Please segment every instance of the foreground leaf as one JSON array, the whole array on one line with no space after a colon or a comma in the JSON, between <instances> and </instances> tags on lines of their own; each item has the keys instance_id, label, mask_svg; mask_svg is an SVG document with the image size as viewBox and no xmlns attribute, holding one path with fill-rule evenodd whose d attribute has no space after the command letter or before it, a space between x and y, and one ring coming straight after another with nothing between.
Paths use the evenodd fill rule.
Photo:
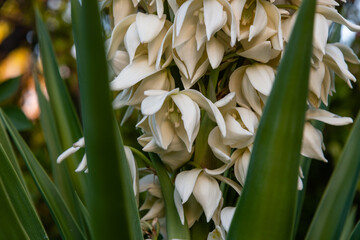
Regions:
<instances>
[{"instance_id":1,"label":"foreground leaf","mask_svg":"<svg viewBox=\"0 0 360 240\"><path fill-rule=\"evenodd\" d=\"M87 196L88 209L91 219L91 227L94 239L111 239L118 238L120 233L122 239L142 239L142 233L134 193L132 187L130 173L120 134L115 119L110 100L110 93L104 47L101 30L98 6L98 1L94 0L82 1L82 5L76 0L72 4L72 13L74 36L76 46L82 113L88 168L89 190Z\"/></svg>"},{"instance_id":2,"label":"foreground leaf","mask_svg":"<svg viewBox=\"0 0 360 240\"><path fill-rule=\"evenodd\" d=\"M40 220L36 212L36 210L33 204L30 196L28 192L20 179L22 176L18 175L12 165L12 164L3 147L0 144L0 179L5 191L1 194L6 196L10 204L8 207L4 207L4 211L9 211L10 218L14 215L13 217L19 219L22 228L26 235L28 235L32 239L39 239L48 238ZM5 225L9 228L16 227L17 222L9 222ZM4 215L4 212L1 212L1 218L7 218L7 215ZM2 199L3 203L5 204L6 199ZM12 210L6 209L13 206ZM5 228L5 226L1 226L0 228ZM14 210L12 215L11 211Z\"/></svg>"},{"instance_id":3,"label":"foreground leaf","mask_svg":"<svg viewBox=\"0 0 360 240\"><path fill-rule=\"evenodd\" d=\"M359 113L357 119L343 151L323 195L308 231L306 239L339 239L352 203L356 190L357 183L360 176L360 149L358 145L360 141L360 115Z\"/></svg>"},{"instance_id":4,"label":"foreground leaf","mask_svg":"<svg viewBox=\"0 0 360 240\"><path fill-rule=\"evenodd\" d=\"M0 176L0 213L1 211L0 220L0 239L8 239L10 238L14 240L25 240L30 239L26 232L25 231L18 217L15 212L15 211L7 194L3 183Z\"/></svg>"},{"instance_id":5,"label":"foreground leaf","mask_svg":"<svg viewBox=\"0 0 360 240\"><path fill-rule=\"evenodd\" d=\"M240 236L244 239L270 239L283 240L291 239L292 228L295 218L295 212L297 188L297 182L300 154L301 140L303 131L308 85L308 81L312 43L312 34L315 6L315 0L304 0L301 7L289 42L279 68L272 91L264 110L255 141L244 189L237 207L228 235L228 239L236 239Z\"/></svg>"},{"instance_id":6,"label":"foreground leaf","mask_svg":"<svg viewBox=\"0 0 360 240\"><path fill-rule=\"evenodd\" d=\"M40 192L48 205L56 223L57 223L64 238L69 239L85 239L82 233L70 212L63 199L59 192L33 154L13 125L9 120L4 114L4 112L0 109L0 117L7 129L16 146L23 158Z\"/></svg>"},{"instance_id":7,"label":"foreground leaf","mask_svg":"<svg viewBox=\"0 0 360 240\"><path fill-rule=\"evenodd\" d=\"M39 83L36 75L34 74L36 93L37 91L38 100L41 112L40 113L40 121L46 143L48 149L49 155L51 161L52 173L55 183L71 212L78 221L82 218L79 215L79 211L77 208L75 190L71 180L69 171L65 164L57 164L56 160L58 156L62 153L61 141L55 124L55 120L49 103L41 91Z\"/></svg>"}]
</instances>

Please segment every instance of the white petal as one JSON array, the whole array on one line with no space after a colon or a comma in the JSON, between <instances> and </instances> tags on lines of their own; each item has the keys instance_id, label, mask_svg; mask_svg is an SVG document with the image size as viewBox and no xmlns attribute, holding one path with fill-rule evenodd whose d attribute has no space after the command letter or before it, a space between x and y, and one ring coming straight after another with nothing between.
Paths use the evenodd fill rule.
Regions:
<instances>
[{"instance_id":1,"label":"white petal","mask_svg":"<svg viewBox=\"0 0 360 240\"><path fill-rule=\"evenodd\" d=\"M221 212L221 221L222 225L224 228L226 232L228 232L232 221L233 215L234 217L235 209L237 208L233 207L225 207Z\"/></svg>"},{"instance_id":2,"label":"white petal","mask_svg":"<svg viewBox=\"0 0 360 240\"><path fill-rule=\"evenodd\" d=\"M82 138L81 138L76 142L73 144L73 147L84 147L85 145L85 140L83 136Z\"/></svg>"},{"instance_id":3,"label":"white petal","mask_svg":"<svg viewBox=\"0 0 360 240\"><path fill-rule=\"evenodd\" d=\"M193 169L189 171L183 171L179 173L176 177L175 182L175 187L177 190L182 200L182 203L185 203L189 198L194 189L196 183L200 173L201 173L202 169Z\"/></svg>"},{"instance_id":4,"label":"white petal","mask_svg":"<svg viewBox=\"0 0 360 240\"><path fill-rule=\"evenodd\" d=\"M352 23L347 20L340 15L335 8L332 8L325 6L318 5L316 9L316 12L321 14L325 16L328 20L339 23L346 26L350 30L355 32L359 32L360 30L360 26Z\"/></svg>"},{"instance_id":5,"label":"white petal","mask_svg":"<svg viewBox=\"0 0 360 240\"><path fill-rule=\"evenodd\" d=\"M81 162L80 163L75 171L76 172L81 172L87 169L87 161L86 154L84 154L84 155Z\"/></svg>"},{"instance_id":6,"label":"white petal","mask_svg":"<svg viewBox=\"0 0 360 240\"><path fill-rule=\"evenodd\" d=\"M322 133L318 130L313 127L310 123L306 122L304 126L304 130L302 144L301 155L302 155L306 157L321 160L327 162L326 158L325 158L322 150L323 140Z\"/></svg>"},{"instance_id":7,"label":"white petal","mask_svg":"<svg viewBox=\"0 0 360 240\"><path fill-rule=\"evenodd\" d=\"M317 120L328 124L337 126L346 125L352 123L354 123L353 122L352 118L348 117L342 117L322 109L308 109L306 112L306 119L309 120Z\"/></svg>"},{"instance_id":8,"label":"white petal","mask_svg":"<svg viewBox=\"0 0 360 240\"><path fill-rule=\"evenodd\" d=\"M125 35L128 28L136 19L136 14L131 14L133 15L130 15L121 20L114 28L111 35L110 42L107 53L107 59L112 59L116 51L120 45L123 41Z\"/></svg>"},{"instance_id":9,"label":"white petal","mask_svg":"<svg viewBox=\"0 0 360 240\"><path fill-rule=\"evenodd\" d=\"M57 159L57 163L60 163L65 159L71 155L76 152L81 148L79 147L70 147L70 148L66 150L61 154L59 155Z\"/></svg>"},{"instance_id":10,"label":"white petal","mask_svg":"<svg viewBox=\"0 0 360 240\"><path fill-rule=\"evenodd\" d=\"M175 151L167 152L163 154L160 154L161 159L170 169L174 171L185 164L185 163L189 161L193 153L193 148L190 154L185 147L183 150L179 151ZM169 148L170 150L171 146L171 144Z\"/></svg>"},{"instance_id":11,"label":"white petal","mask_svg":"<svg viewBox=\"0 0 360 240\"><path fill-rule=\"evenodd\" d=\"M269 96L271 91L273 82L275 77L275 74L273 68L267 65L261 64L253 64L247 68L245 72L249 79L249 80L254 88L258 91L266 96Z\"/></svg>"},{"instance_id":12,"label":"white petal","mask_svg":"<svg viewBox=\"0 0 360 240\"><path fill-rule=\"evenodd\" d=\"M199 92L195 90L189 89L185 90L183 90L182 93L187 95L209 114L209 117L216 120L217 125L218 124L220 131L224 137L226 134L226 128L224 119L221 113L215 105L208 99Z\"/></svg>"},{"instance_id":13,"label":"white petal","mask_svg":"<svg viewBox=\"0 0 360 240\"><path fill-rule=\"evenodd\" d=\"M199 50L202 45L203 47L203 45L206 41L206 32L205 25L198 22L197 24L195 37L197 44L197 50Z\"/></svg>"},{"instance_id":14,"label":"white petal","mask_svg":"<svg viewBox=\"0 0 360 240\"><path fill-rule=\"evenodd\" d=\"M227 95L216 102L214 103L216 107L221 108L227 106L229 104L231 104L231 107L235 107L235 105L230 103L234 100L235 94L234 92L231 92L227 94Z\"/></svg>"},{"instance_id":15,"label":"white petal","mask_svg":"<svg viewBox=\"0 0 360 240\"><path fill-rule=\"evenodd\" d=\"M223 58L225 50L224 46L214 37L212 37L206 44L206 49L209 60L212 68L215 69L219 66Z\"/></svg>"},{"instance_id":16,"label":"white petal","mask_svg":"<svg viewBox=\"0 0 360 240\"><path fill-rule=\"evenodd\" d=\"M165 101L171 94L176 93L180 90L177 89L175 89L173 90L168 92L164 91L161 93L157 95L152 95L147 97L142 101L141 106L141 111L143 115L150 115L154 114L160 110L163 105ZM155 92L153 91L146 91L145 94L148 93Z\"/></svg>"},{"instance_id":17,"label":"white petal","mask_svg":"<svg viewBox=\"0 0 360 240\"><path fill-rule=\"evenodd\" d=\"M159 19L156 15L150 14L146 14L139 12L136 17L136 25L139 36L141 43L147 43L151 41L159 34L163 27L165 23L166 18L164 16Z\"/></svg>"},{"instance_id":18,"label":"white petal","mask_svg":"<svg viewBox=\"0 0 360 240\"><path fill-rule=\"evenodd\" d=\"M160 19L163 15L164 9L164 5L162 0L156 0L157 14Z\"/></svg>"},{"instance_id":19,"label":"white petal","mask_svg":"<svg viewBox=\"0 0 360 240\"><path fill-rule=\"evenodd\" d=\"M181 118L183 122L184 126L188 139L189 144L187 147L189 152L191 151L192 145L198 133L199 128L200 124L200 110L198 106L191 100L191 98L184 94L175 94L177 95L172 95L171 97L179 109L181 113Z\"/></svg>"},{"instance_id":20,"label":"white petal","mask_svg":"<svg viewBox=\"0 0 360 240\"><path fill-rule=\"evenodd\" d=\"M245 74L243 78L241 88L242 86L242 93L244 97L247 101L249 103L248 107L251 107L257 114L261 115L262 113L262 103L261 99L259 95L260 95L253 86L252 83L247 74ZM252 79L253 81L256 79Z\"/></svg>"},{"instance_id":21,"label":"white petal","mask_svg":"<svg viewBox=\"0 0 360 240\"><path fill-rule=\"evenodd\" d=\"M223 10L223 6L216 0L205 0L203 1L204 7L204 21L206 29L207 40L209 41L212 36L224 26L227 20L227 16L225 12Z\"/></svg>"},{"instance_id":22,"label":"white petal","mask_svg":"<svg viewBox=\"0 0 360 240\"><path fill-rule=\"evenodd\" d=\"M253 142L254 137L254 133L250 132L242 127L240 123L234 117L229 114L225 114L226 132L226 136L223 140L223 144L229 145L234 148L243 148L247 146Z\"/></svg>"},{"instance_id":23,"label":"white petal","mask_svg":"<svg viewBox=\"0 0 360 240\"><path fill-rule=\"evenodd\" d=\"M260 2L261 1L257 0L256 3L256 9L255 16L253 21L253 25L250 26L249 33L249 37L248 41L250 41L260 33L264 29L267 24L267 15L263 6Z\"/></svg>"},{"instance_id":24,"label":"white petal","mask_svg":"<svg viewBox=\"0 0 360 240\"><path fill-rule=\"evenodd\" d=\"M127 160L129 166L130 172L132 178L133 184L134 195L137 195L138 191L138 185L137 180L138 176L137 173L137 169L135 161L135 159L132 152L130 148L126 146L124 146L124 148Z\"/></svg>"},{"instance_id":25,"label":"white petal","mask_svg":"<svg viewBox=\"0 0 360 240\"><path fill-rule=\"evenodd\" d=\"M159 71L155 67L155 65L148 65L147 58L146 56L141 56L137 58L136 58L133 62L123 69L119 75L111 82L110 83L110 88L113 90L122 90L129 87L133 86L140 81L145 78Z\"/></svg>"},{"instance_id":26,"label":"white petal","mask_svg":"<svg viewBox=\"0 0 360 240\"><path fill-rule=\"evenodd\" d=\"M174 130L173 125L169 120L165 119L164 118L164 117L166 110L160 110L155 114L150 116L149 119L149 123L151 130L152 133L157 145L161 147L162 149L167 150L168 146L169 146L173 139L175 134Z\"/></svg>"},{"instance_id":27,"label":"white petal","mask_svg":"<svg viewBox=\"0 0 360 240\"><path fill-rule=\"evenodd\" d=\"M278 32L275 37L274 35L271 39L272 44L274 49L279 50L283 50L283 38L281 26L281 18L280 9L279 9L273 4L266 1L261 1L266 12L268 17L268 25L272 25L271 28L273 28Z\"/></svg>"},{"instance_id":28,"label":"white petal","mask_svg":"<svg viewBox=\"0 0 360 240\"><path fill-rule=\"evenodd\" d=\"M155 39L149 42L147 47L148 51L148 64L151 65L155 63L157 58L164 38L167 32L167 28L164 27Z\"/></svg>"},{"instance_id":29,"label":"white petal","mask_svg":"<svg viewBox=\"0 0 360 240\"><path fill-rule=\"evenodd\" d=\"M222 194L219 187L218 182L213 178L208 176L204 173L202 173L198 176L193 192L193 194L197 201L199 202L203 209L206 217L208 223L211 219L214 213L220 202Z\"/></svg>"},{"instance_id":30,"label":"white petal","mask_svg":"<svg viewBox=\"0 0 360 240\"><path fill-rule=\"evenodd\" d=\"M208 139L208 143L211 149L215 156L223 162L226 163L230 162L231 158L230 157L231 148L228 146L224 145L222 141L222 137L218 127L215 127L209 134Z\"/></svg>"},{"instance_id":31,"label":"white petal","mask_svg":"<svg viewBox=\"0 0 360 240\"><path fill-rule=\"evenodd\" d=\"M194 1L193 0L189 0L189 1L184 2L178 10L174 21L174 24L176 24L176 27L175 32L176 36L179 36L181 30L184 22L186 18L185 18L187 14L188 10L190 6Z\"/></svg>"}]
</instances>

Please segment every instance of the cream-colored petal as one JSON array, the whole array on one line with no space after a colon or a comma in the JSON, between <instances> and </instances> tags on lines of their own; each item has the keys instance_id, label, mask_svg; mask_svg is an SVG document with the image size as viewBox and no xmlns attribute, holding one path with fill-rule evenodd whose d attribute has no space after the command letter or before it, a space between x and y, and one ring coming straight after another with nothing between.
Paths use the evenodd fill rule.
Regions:
<instances>
[{"instance_id":1,"label":"cream-colored petal","mask_svg":"<svg viewBox=\"0 0 360 240\"><path fill-rule=\"evenodd\" d=\"M112 68L114 71L117 76L127 65L128 65L130 60L129 61L129 56L127 52L126 51L122 51L118 50L120 51L116 51L112 60L111 59L111 64Z\"/></svg>"},{"instance_id":2,"label":"cream-colored petal","mask_svg":"<svg viewBox=\"0 0 360 240\"><path fill-rule=\"evenodd\" d=\"M200 173L201 173L202 169L192 169L192 170L180 172L176 177L175 182L175 187L177 190L182 200L182 203L185 203L189 198L194 189L196 183Z\"/></svg>"},{"instance_id":3,"label":"cream-colored petal","mask_svg":"<svg viewBox=\"0 0 360 240\"><path fill-rule=\"evenodd\" d=\"M211 149L215 156L223 162L226 163L230 162L231 158L230 157L231 149L230 147L223 144L222 137L220 131L218 127L215 127L209 134L208 139L208 143Z\"/></svg>"},{"instance_id":4,"label":"cream-colored petal","mask_svg":"<svg viewBox=\"0 0 360 240\"><path fill-rule=\"evenodd\" d=\"M186 89L188 90L183 90L182 93L187 95L188 96L202 108L208 113L210 118L215 119L216 122L219 127L222 136L226 136L226 128L224 119L221 113L216 106L212 102L199 92L195 90L191 89Z\"/></svg>"},{"instance_id":5,"label":"cream-colored petal","mask_svg":"<svg viewBox=\"0 0 360 240\"><path fill-rule=\"evenodd\" d=\"M225 240L225 235L224 231L220 226L216 226L214 230L209 233L207 237L207 240Z\"/></svg>"},{"instance_id":6,"label":"cream-colored petal","mask_svg":"<svg viewBox=\"0 0 360 240\"><path fill-rule=\"evenodd\" d=\"M194 149L189 153L185 147L183 150L179 151L173 151L160 154L161 159L170 169L174 171L176 170L190 160L191 157Z\"/></svg>"},{"instance_id":7,"label":"cream-colored petal","mask_svg":"<svg viewBox=\"0 0 360 240\"><path fill-rule=\"evenodd\" d=\"M249 33L249 38L248 40L249 42L260 33L264 29L267 24L267 15L265 10L263 6L260 2L261 1L257 0L256 3L256 9L255 16L253 22L254 23L250 26Z\"/></svg>"},{"instance_id":8,"label":"cream-colored petal","mask_svg":"<svg viewBox=\"0 0 360 240\"><path fill-rule=\"evenodd\" d=\"M271 42L269 41L265 41L247 50L243 51L237 51L237 54L243 57L255 60L256 61L263 63L267 63L272 57L272 49Z\"/></svg>"},{"instance_id":9,"label":"cream-colored petal","mask_svg":"<svg viewBox=\"0 0 360 240\"><path fill-rule=\"evenodd\" d=\"M175 206L179 215L181 223L182 223L183 226L185 222L185 220L184 207L183 207L180 195L176 188L174 188L174 200Z\"/></svg>"},{"instance_id":10,"label":"cream-colored petal","mask_svg":"<svg viewBox=\"0 0 360 240\"><path fill-rule=\"evenodd\" d=\"M221 223L224 228L226 232L228 232L232 221L233 215L234 217L235 209L237 208L233 207L225 207L221 212Z\"/></svg>"},{"instance_id":11,"label":"cream-colored petal","mask_svg":"<svg viewBox=\"0 0 360 240\"><path fill-rule=\"evenodd\" d=\"M313 127L310 123L306 122L304 126L304 131L303 135L302 144L301 155L305 156L306 157L321 160L327 162L326 158L325 158L322 150L323 142L323 137L321 132Z\"/></svg>"},{"instance_id":12,"label":"cream-colored petal","mask_svg":"<svg viewBox=\"0 0 360 240\"><path fill-rule=\"evenodd\" d=\"M238 40L240 40L240 22L242 14L243 9L245 5L246 1L240 0L234 0L230 2L234 17L236 19L236 23L237 35Z\"/></svg>"},{"instance_id":13,"label":"cream-colored petal","mask_svg":"<svg viewBox=\"0 0 360 240\"><path fill-rule=\"evenodd\" d=\"M314 47L319 49L322 53L323 54L325 54L325 47L327 42L328 36L328 23L326 18L322 15L317 13L316 15L315 13L314 31L315 35L314 33L313 39L313 43Z\"/></svg>"},{"instance_id":14,"label":"cream-colored petal","mask_svg":"<svg viewBox=\"0 0 360 240\"><path fill-rule=\"evenodd\" d=\"M220 202L222 195L217 181L213 178L208 176L204 173L202 173L198 175L197 180L195 186L193 190L193 194L197 201L199 202L203 209L208 223L211 219L214 213Z\"/></svg>"},{"instance_id":15,"label":"cream-colored petal","mask_svg":"<svg viewBox=\"0 0 360 240\"><path fill-rule=\"evenodd\" d=\"M197 44L197 48L198 52L199 50L203 45L206 41L206 32L205 25L200 23L201 22L197 22L196 32L195 37Z\"/></svg>"},{"instance_id":16,"label":"cream-colored petal","mask_svg":"<svg viewBox=\"0 0 360 240\"><path fill-rule=\"evenodd\" d=\"M242 86L242 82L244 77L245 71L248 66L249 65L245 66L242 66L238 68L231 74L229 82L229 88L230 92L235 92L236 96L236 101L240 106L244 106L248 107L250 105L249 104L245 98L243 96L241 86Z\"/></svg>"},{"instance_id":17,"label":"cream-colored petal","mask_svg":"<svg viewBox=\"0 0 360 240\"><path fill-rule=\"evenodd\" d=\"M351 63L355 64L359 64L360 62L359 58L357 56L353 50L349 47L346 45L339 43L332 43L339 49L340 49L344 56L345 60Z\"/></svg>"},{"instance_id":18,"label":"cream-colored petal","mask_svg":"<svg viewBox=\"0 0 360 240\"><path fill-rule=\"evenodd\" d=\"M164 38L167 32L167 28L164 27L157 36L153 40L149 42L147 47L148 53L148 64L150 65L155 64Z\"/></svg>"},{"instance_id":19,"label":"cream-colored petal","mask_svg":"<svg viewBox=\"0 0 360 240\"><path fill-rule=\"evenodd\" d=\"M160 47L158 51L158 54L156 60L156 68L158 69L166 67L167 65L161 61L162 59L162 57L166 49L171 45L173 32L173 26L171 26L166 33L166 34L163 39ZM170 63L172 59L172 53L171 56L166 62L169 60L168 64L170 64Z\"/></svg>"},{"instance_id":20,"label":"cream-colored petal","mask_svg":"<svg viewBox=\"0 0 360 240\"><path fill-rule=\"evenodd\" d=\"M147 213L147 214L140 219L143 221L145 221L150 220L156 218L158 218L164 215L164 208L165 210L164 200L162 199L158 199Z\"/></svg>"},{"instance_id":21,"label":"cream-colored petal","mask_svg":"<svg viewBox=\"0 0 360 240\"><path fill-rule=\"evenodd\" d=\"M220 64L223 58L225 50L224 46L214 37L212 37L206 44L206 49L210 64L213 69L216 69Z\"/></svg>"},{"instance_id":22,"label":"cream-colored petal","mask_svg":"<svg viewBox=\"0 0 360 240\"><path fill-rule=\"evenodd\" d=\"M159 19L156 15L150 14L146 14L139 12L136 17L136 28L138 32L139 38L141 43L147 43L153 40L160 32L163 28L165 23L166 18L163 16Z\"/></svg>"},{"instance_id":23,"label":"cream-colored petal","mask_svg":"<svg viewBox=\"0 0 360 240\"><path fill-rule=\"evenodd\" d=\"M194 74L197 64L202 56L206 46L202 46L199 51L197 51L196 40L194 36L187 41L176 48L178 55L181 60L185 64L188 74L189 78L192 78Z\"/></svg>"},{"instance_id":24,"label":"cream-colored petal","mask_svg":"<svg viewBox=\"0 0 360 240\"><path fill-rule=\"evenodd\" d=\"M316 120L332 125L338 126L345 125L353 123L353 122L352 118L348 117L342 117L322 109L308 109L306 112L306 119L309 120Z\"/></svg>"},{"instance_id":25,"label":"cream-colored petal","mask_svg":"<svg viewBox=\"0 0 360 240\"><path fill-rule=\"evenodd\" d=\"M203 0L204 12L204 21L206 30L207 40L209 41L212 36L224 26L227 20L227 17L226 12L223 11L223 6L216 0Z\"/></svg>"},{"instance_id":26,"label":"cream-colored petal","mask_svg":"<svg viewBox=\"0 0 360 240\"><path fill-rule=\"evenodd\" d=\"M114 25L116 25L125 17L136 12L136 11L131 1L131 0L112 0L113 8Z\"/></svg>"},{"instance_id":27,"label":"cream-colored petal","mask_svg":"<svg viewBox=\"0 0 360 240\"><path fill-rule=\"evenodd\" d=\"M276 36L273 36L271 39L272 44L274 49L279 50L279 51L283 50L283 39L281 25L281 17L279 9L273 4L266 1L261 1L264 8L267 14L268 18L268 26L275 29L277 32Z\"/></svg>"},{"instance_id":28,"label":"cream-colored petal","mask_svg":"<svg viewBox=\"0 0 360 240\"><path fill-rule=\"evenodd\" d=\"M335 8L332 8L325 6L318 5L316 9L316 12L321 14L325 16L328 20L339 23L346 26L350 30L355 32L359 32L360 30L360 26L352 23L347 20L339 14Z\"/></svg>"},{"instance_id":29,"label":"cream-colored petal","mask_svg":"<svg viewBox=\"0 0 360 240\"><path fill-rule=\"evenodd\" d=\"M236 105L236 103L235 105L233 101L235 98L235 93L233 92L231 92L229 93L222 98L216 102L214 103L216 107L220 108L218 109L223 108L229 105L231 105L228 107L232 108L230 107L235 107Z\"/></svg>"},{"instance_id":30,"label":"cream-colored petal","mask_svg":"<svg viewBox=\"0 0 360 240\"><path fill-rule=\"evenodd\" d=\"M153 115L152 114L149 118L149 124L153 134L155 140L158 146L159 146L165 150L167 150L168 147L172 141L174 137L175 133L173 125L169 120L165 119L164 118L166 111L165 109L159 111Z\"/></svg>"},{"instance_id":31,"label":"cream-colored petal","mask_svg":"<svg viewBox=\"0 0 360 240\"><path fill-rule=\"evenodd\" d=\"M107 52L107 59L112 59L116 51L120 45L123 41L125 35L128 28L136 19L136 14L132 14L122 19L114 28L111 35L109 46Z\"/></svg>"},{"instance_id":32,"label":"cream-colored petal","mask_svg":"<svg viewBox=\"0 0 360 240\"><path fill-rule=\"evenodd\" d=\"M249 103L248 107L251 107L257 114L261 115L262 113L262 106L261 99L258 93L254 87L253 87L252 83L247 74L245 74L243 78L241 88L242 86L242 91L243 96L247 101Z\"/></svg>"},{"instance_id":33,"label":"cream-colored petal","mask_svg":"<svg viewBox=\"0 0 360 240\"><path fill-rule=\"evenodd\" d=\"M162 18L163 17L164 9L164 5L162 0L156 0L156 6L158 18Z\"/></svg>"},{"instance_id":34,"label":"cream-colored petal","mask_svg":"<svg viewBox=\"0 0 360 240\"><path fill-rule=\"evenodd\" d=\"M223 140L223 143L232 147L237 148L242 148L247 146L253 142L254 134L243 128L239 122L232 116L230 114L226 114L225 116L226 130L226 136Z\"/></svg>"},{"instance_id":35,"label":"cream-colored petal","mask_svg":"<svg viewBox=\"0 0 360 240\"><path fill-rule=\"evenodd\" d=\"M250 81L252 86L258 91L266 96L269 96L270 94L275 77L274 69L271 67L267 65L261 64L253 64L247 68L245 72L248 77L249 81Z\"/></svg>"},{"instance_id":36,"label":"cream-colored petal","mask_svg":"<svg viewBox=\"0 0 360 240\"><path fill-rule=\"evenodd\" d=\"M132 63L136 53L136 51L140 44L140 40L137 32L136 25L135 23L132 23L128 29L125 35L124 40L124 44L129 56L130 63Z\"/></svg>"},{"instance_id":37,"label":"cream-colored petal","mask_svg":"<svg viewBox=\"0 0 360 240\"><path fill-rule=\"evenodd\" d=\"M149 67L147 60L147 56L141 56L137 58L133 61L133 62L123 69L119 75L111 82L110 81L110 86L111 90L116 90L116 91L131 87L143 79L161 70L159 70L155 69L155 65L150 65Z\"/></svg>"},{"instance_id":38,"label":"cream-colored petal","mask_svg":"<svg viewBox=\"0 0 360 240\"><path fill-rule=\"evenodd\" d=\"M184 2L178 10L174 20L175 28L175 36L179 36L180 32L182 28L188 12L190 6L194 1L195 0L190 0L185 2Z\"/></svg>"},{"instance_id":39,"label":"cream-colored petal","mask_svg":"<svg viewBox=\"0 0 360 240\"><path fill-rule=\"evenodd\" d=\"M348 67L344 60L344 56L340 50L340 49L336 47L337 46L331 44L327 44L326 47L326 54L324 57L324 61L328 66L334 70L336 74L344 80L346 81L350 88L351 86L352 88L350 80L355 82L357 80L356 79L348 69Z\"/></svg>"},{"instance_id":40,"label":"cream-colored petal","mask_svg":"<svg viewBox=\"0 0 360 240\"><path fill-rule=\"evenodd\" d=\"M244 186L247 174L247 171L249 166L251 153L250 152L247 148L242 154L238 155L238 157L236 160L234 168L234 172L237 179L242 186Z\"/></svg>"},{"instance_id":41,"label":"cream-colored petal","mask_svg":"<svg viewBox=\"0 0 360 240\"><path fill-rule=\"evenodd\" d=\"M310 91L311 91L318 97L316 98L320 98L323 80L324 80L325 72L325 67L323 63L321 62L317 68L313 67L310 68L309 87Z\"/></svg>"},{"instance_id":42,"label":"cream-colored petal","mask_svg":"<svg viewBox=\"0 0 360 240\"><path fill-rule=\"evenodd\" d=\"M236 110L239 114L240 117L242 121L246 127L251 133L255 133L255 129L257 129L259 122L258 118L254 112L249 109L242 107L237 107Z\"/></svg>"}]
</instances>

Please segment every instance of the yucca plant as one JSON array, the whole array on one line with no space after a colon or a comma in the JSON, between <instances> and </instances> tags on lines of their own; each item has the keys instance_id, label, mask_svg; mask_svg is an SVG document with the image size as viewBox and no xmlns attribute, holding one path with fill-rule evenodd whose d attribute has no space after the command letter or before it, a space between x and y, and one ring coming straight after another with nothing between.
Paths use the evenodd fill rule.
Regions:
<instances>
[{"instance_id":1,"label":"yucca plant","mask_svg":"<svg viewBox=\"0 0 360 240\"><path fill-rule=\"evenodd\" d=\"M329 21L341 23L354 31L360 31L360 27L349 22L339 15L335 9L336 2L307 0L289 2L204 0L136 2L118 0L99 2L95 0L71 0L71 11L81 103L81 124L64 83L60 76L56 59L48 33L39 11L35 10L37 31L42 67L34 65L34 75L41 112L40 120L52 165L51 180L3 110L0 110L0 239L48 239L47 234L36 211L19 165L16 152L21 156L48 206L63 239L295 239L302 206L304 178L311 158L325 161L321 131L314 127L318 121L334 125L352 124L352 119L335 115L320 107L328 104L328 96L334 91L333 72L350 85L355 79L344 60L358 65L359 60L350 48L338 43L327 44ZM339 239L341 235L349 239L360 239L360 224L346 224L355 193L360 171L360 120L358 116L307 233L306 239ZM120 130L138 116L137 125L131 131L141 146L124 146ZM106 24L112 25L112 35L107 37L100 20L101 15L108 16ZM39 73L44 75L48 98L43 93L37 80ZM114 100L111 91L118 93ZM109 40L104 45L104 34ZM121 120L115 109L120 109Z\"/></svg>"}]
</instances>

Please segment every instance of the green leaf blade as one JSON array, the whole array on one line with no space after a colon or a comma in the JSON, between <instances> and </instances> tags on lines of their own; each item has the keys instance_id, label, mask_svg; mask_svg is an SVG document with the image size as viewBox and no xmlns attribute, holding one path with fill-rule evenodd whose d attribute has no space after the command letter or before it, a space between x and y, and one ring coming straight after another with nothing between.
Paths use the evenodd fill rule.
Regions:
<instances>
[{"instance_id":1,"label":"green leaf blade","mask_svg":"<svg viewBox=\"0 0 360 240\"><path fill-rule=\"evenodd\" d=\"M87 196L88 209L91 219L91 228L94 239L112 239L121 235L121 239L143 239L142 232L134 194L131 183L132 183L121 137L114 115L110 99L110 93L104 47L100 23L98 4L97 0L82 1L81 7L78 0L74 0L72 4L72 13L74 36L76 47L82 112L88 169L89 190Z\"/></svg>"},{"instance_id":2,"label":"green leaf blade","mask_svg":"<svg viewBox=\"0 0 360 240\"><path fill-rule=\"evenodd\" d=\"M75 220L71 214L62 197L53 183L37 160L34 156L31 151L22 138L13 125L9 120L4 114L4 112L0 109L0 117L7 129L16 146L23 158L38 188L47 203L56 223L57 223L64 238L69 239L85 239L82 232L79 227Z\"/></svg>"},{"instance_id":3,"label":"green leaf blade","mask_svg":"<svg viewBox=\"0 0 360 240\"><path fill-rule=\"evenodd\" d=\"M244 189L236 210L228 235L228 239L236 239L240 236L244 239L291 239L292 229L295 218L296 194L302 132L304 124L309 71L312 46L312 35L315 7L315 0L304 0L302 4L289 42L279 68L271 94L266 104L256 137Z\"/></svg>"}]
</instances>

